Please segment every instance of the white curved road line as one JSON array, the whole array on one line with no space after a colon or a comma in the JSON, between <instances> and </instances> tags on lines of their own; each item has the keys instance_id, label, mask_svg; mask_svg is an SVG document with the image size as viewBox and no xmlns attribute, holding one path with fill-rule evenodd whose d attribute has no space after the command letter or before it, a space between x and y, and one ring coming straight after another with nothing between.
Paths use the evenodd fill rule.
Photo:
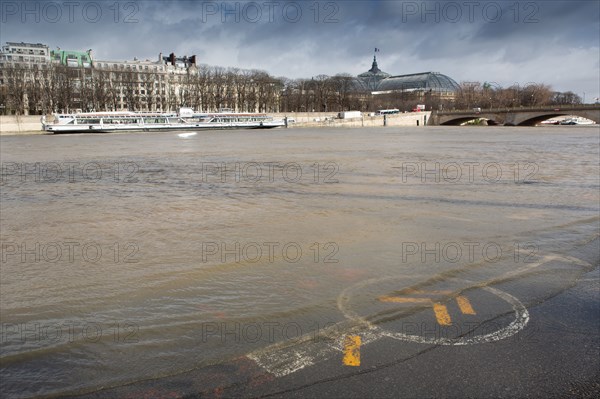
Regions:
<instances>
[{"instance_id":1,"label":"white curved road line","mask_svg":"<svg viewBox=\"0 0 600 399\"><path fill-rule=\"evenodd\" d=\"M491 333L474 337L444 338L430 339L420 336L412 336L385 330L373 324L346 307L349 297L350 291L380 281L389 281L390 277L365 280L343 290L337 298L338 307L349 320L332 326L325 329L315 338L314 334L307 334L292 341L278 343L247 354L248 358L253 360L257 365L277 377L285 376L310 366L326 360L343 352L343 340L345 335L349 334L360 335L363 346L380 339L386 337L427 344L440 345L467 345L498 341L505 339L521 331L527 324L529 320L529 314L525 306L515 297L501 290L485 285L487 283L474 284L471 288L480 288L495 295L512 306L514 313L514 320L507 326ZM512 277L525 273L550 261L561 260L587 267L593 266L588 262L571 256L553 254L543 255L541 260L527 265L519 269L506 273L498 278L503 279ZM407 276L396 276L398 278Z\"/></svg>"}]
</instances>

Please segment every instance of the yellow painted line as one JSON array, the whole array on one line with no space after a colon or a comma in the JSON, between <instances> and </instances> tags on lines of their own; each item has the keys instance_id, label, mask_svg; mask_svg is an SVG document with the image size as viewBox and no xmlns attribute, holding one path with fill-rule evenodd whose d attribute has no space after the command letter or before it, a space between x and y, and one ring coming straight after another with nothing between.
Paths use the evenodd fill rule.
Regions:
<instances>
[{"instance_id":1,"label":"yellow painted line","mask_svg":"<svg viewBox=\"0 0 600 399\"><path fill-rule=\"evenodd\" d=\"M451 321L450 315L448 313L447 308L444 304L435 303L434 302L433 307L438 324L442 325L443 326L448 326L452 324Z\"/></svg>"},{"instance_id":2,"label":"yellow painted line","mask_svg":"<svg viewBox=\"0 0 600 399\"><path fill-rule=\"evenodd\" d=\"M464 296L461 295L456 297L456 300L460 309L463 314L474 315L476 314L468 298Z\"/></svg>"},{"instance_id":3,"label":"yellow painted line","mask_svg":"<svg viewBox=\"0 0 600 399\"><path fill-rule=\"evenodd\" d=\"M361 337L356 335L345 336L344 345L344 354L343 361L344 365L349 366L360 366L360 355Z\"/></svg>"},{"instance_id":4,"label":"yellow painted line","mask_svg":"<svg viewBox=\"0 0 600 399\"><path fill-rule=\"evenodd\" d=\"M382 296L378 298L381 302L385 302L406 303L427 303L427 304L431 303L431 299L427 298L422 298L402 297L386 296Z\"/></svg>"}]
</instances>

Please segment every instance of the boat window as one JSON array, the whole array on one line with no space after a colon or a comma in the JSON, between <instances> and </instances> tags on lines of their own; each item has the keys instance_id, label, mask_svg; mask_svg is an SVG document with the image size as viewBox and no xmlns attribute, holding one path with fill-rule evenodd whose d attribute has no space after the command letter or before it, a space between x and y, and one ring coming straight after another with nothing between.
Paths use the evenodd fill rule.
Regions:
<instances>
[{"instance_id":1,"label":"boat window","mask_svg":"<svg viewBox=\"0 0 600 399\"><path fill-rule=\"evenodd\" d=\"M100 119L86 118L79 120L79 123L84 124L98 124L100 123Z\"/></svg>"}]
</instances>

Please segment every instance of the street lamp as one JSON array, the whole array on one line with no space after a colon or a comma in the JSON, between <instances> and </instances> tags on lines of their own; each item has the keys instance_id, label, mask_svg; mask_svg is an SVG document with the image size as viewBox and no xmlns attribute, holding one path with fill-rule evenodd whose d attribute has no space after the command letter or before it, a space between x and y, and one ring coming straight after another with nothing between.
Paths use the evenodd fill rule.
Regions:
<instances>
[{"instance_id":1,"label":"street lamp","mask_svg":"<svg viewBox=\"0 0 600 399\"><path fill-rule=\"evenodd\" d=\"M513 87L516 87L515 105L515 107L518 106L520 106L520 86L518 82L514 82L513 85Z\"/></svg>"},{"instance_id":2,"label":"street lamp","mask_svg":"<svg viewBox=\"0 0 600 399\"><path fill-rule=\"evenodd\" d=\"M535 96L538 85L537 83L533 82L528 82L525 84L525 88L532 87L532 94L530 95L531 101L531 105L534 106L535 106L535 100L536 102Z\"/></svg>"},{"instance_id":3,"label":"street lamp","mask_svg":"<svg viewBox=\"0 0 600 399\"><path fill-rule=\"evenodd\" d=\"M490 102L490 108L493 108L493 100L494 94L498 91L502 90L502 87L496 82L487 82L487 84L488 90L491 86L495 91L492 91L492 93L489 98Z\"/></svg>"}]
</instances>

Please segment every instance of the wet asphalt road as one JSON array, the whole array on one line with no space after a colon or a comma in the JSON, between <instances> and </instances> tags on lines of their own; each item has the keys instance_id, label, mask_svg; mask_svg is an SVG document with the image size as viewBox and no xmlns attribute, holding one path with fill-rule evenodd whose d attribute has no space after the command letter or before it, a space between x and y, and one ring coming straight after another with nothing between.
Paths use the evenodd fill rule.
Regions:
<instances>
[{"instance_id":1,"label":"wet asphalt road","mask_svg":"<svg viewBox=\"0 0 600 399\"><path fill-rule=\"evenodd\" d=\"M599 241L596 239L577 251L577 257L591 263L595 268L580 277L574 285L540 301L526 303L530 321L521 331L507 338L492 342L469 345L440 345L409 342L383 337L363 345L360 351L361 364L357 367L344 366L342 352L328 353L313 364L283 376L274 375L247 357L169 377L101 390L82 396L89 398L127 397L132 398L173 398L177 397L246 398L375 398L470 397L474 398L495 397L517 398L526 397L574 397L593 398L600 397L600 270L598 266ZM498 289L523 295L527 287L536 282L536 274L524 278L496 285ZM319 350L319 344L308 347L315 351ZM286 357L283 348L281 354L273 358Z\"/></svg>"}]
</instances>

